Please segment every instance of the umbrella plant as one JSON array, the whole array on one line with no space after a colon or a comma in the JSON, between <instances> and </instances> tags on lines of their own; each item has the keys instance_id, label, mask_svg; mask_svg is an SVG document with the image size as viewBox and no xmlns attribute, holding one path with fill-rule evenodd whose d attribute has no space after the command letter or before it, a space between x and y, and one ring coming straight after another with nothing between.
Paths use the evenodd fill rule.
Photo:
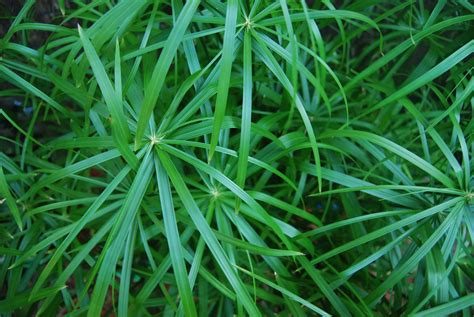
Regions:
<instances>
[{"instance_id":1,"label":"umbrella plant","mask_svg":"<svg viewBox=\"0 0 474 317\"><path fill-rule=\"evenodd\" d=\"M473 7L468 1L217 1L99 0L51 1L53 18L47 22L36 14L40 2L27 0L17 13L4 8L0 46L0 223L0 315L5 316L353 316L415 316L471 315L474 302L474 205L474 140L472 59Z\"/></svg>"}]
</instances>

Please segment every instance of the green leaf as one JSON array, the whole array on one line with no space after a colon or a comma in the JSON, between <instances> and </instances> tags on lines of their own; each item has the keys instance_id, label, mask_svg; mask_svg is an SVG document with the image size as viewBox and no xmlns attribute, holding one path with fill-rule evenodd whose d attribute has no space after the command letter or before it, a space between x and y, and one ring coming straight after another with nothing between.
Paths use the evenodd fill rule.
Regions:
<instances>
[{"instance_id":1,"label":"green leaf","mask_svg":"<svg viewBox=\"0 0 474 317\"><path fill-rule=\"evenodd\" d=\"M47 278L51 273L57 263L61 258L66 250L85 226L92 218L97 211L113 192L121 183L130 171L130 167L125 167L94 201L81 218L70 227L68 231L69 233L67 236L56 249L45 267L38 278L32 290L32 294L36 294L42 287Z\"/></svg>"},{"instance_id":2,"label":"green leaf","mask_svg":"<svg viewBox=\"0 0 474 317\"><path fill-rule=\"evenodd\" d=\"M339 130L337 131L331 131L326 133L324 137L346 137L358 139L365 139L384 148L405 159L427 173L431 176L439 181L448 188L453 188L455 187L452 181L446 175L431 164L410 151L395 143L385 138L369 132L350 130Z\"/></svg>"},{"instance_id":3,"label":"green leaf","mask_svg":"<svg viewBox=\"0 0 474 317\"><path fill-rule=\"evenodd\" d=\"M199 232L200 232L209 249L213 255L216 261L235 291L242 304L251 316L261 316L261 314L245 288L243 283L236 273L234 268L231 265L227 256L212 231L195 202L192 196L175 166L166 152L157 150L157 153L162 164L175 188L177 193Z\"/></svg>"},{"instance_id":4,"label":"green leaf","mask_svg":"<svg viewBox=\"0 0 474 317\"><path fill-rule=\"evenodd\" d=\"M123 247L123 243L131 232L136 215L139 209L152 175L152 155L148 152L145 156L139 168L122 207L118 213L117 218L107 240L100 258L96 265L100 265L98 274L93 291L90 304L88 310L88 316L97 316L102 310L107 292L115 274L115 269Z\"/></svg>"},{"instance_id":5,"label":"green leaf","mask_svg":"<svg viewBox=\"0 0 474 317\"><path fill-rule=\"evenodd\" d=\"M122 104L121 91L115 91L108 77L104 67L91 42L80 26L78 26L78 30L83 47L103 96L109 112L111 116L113 135L114 140L120 152L134 170L138 165L138 160L128 146L128 141L130 138L130 132L128 128L127 120L124 113ZM120 88L121 86L116 81L116 88ZM120 72L120 67L117 66L116 72ZM115 58L120 60L119 56ZM118 51L118 43L117 46L117 55ZM118 73L116 76L120 77Z\"/></svg>"},{"instance_id":6,"label":"green leaf","mask_svg":"<svg viewBox=\"0 0 474 317\"><path fill-rule=\"evenodd\" d=\"M316 313L322 316L332 316L326 312L318 307L312 304L304 299L281 287L275 283L271 281L244 269L240 267L237 267L238 269L247 274L253 277L267 285L282 293L286 295L293 300L297 301L298 302L302 305L310 309Z\"/></svg>"},{"instance_id":7,"label":"green leaf","mask_svg":"<svg viewBox=\"0 0 474 317\"><path fill-rule=\"evenodd\" d=\"M457 64L474 52L474 40L471 40L449 56L440 63L419 77L398 90L369 109L358 116L358 118L384 107L392 103L414 91L422 86L427 84L451 69Z\"/></svg>"},{"instance_id":8,"label":"green leaf","mask_svg":"<svg viewBox=\"0 0 474 317\"><path fill-rule=\"evenodd\" d=\"M19 87L43 100L52 107L60 112L67 117L69 116L69 112L61 105L46 94L24 79L3 65L0 64L0 75L6 78L12 83Z\"/></svg>"},{"instance_id":9,"label":"green leaf","mask_svg":"<svg viewBox=\"0 0 474 317\"><path fill-rule=\"evenodd\" d=\"M238 10L238 0L230 0L227 4L224 38L222 52L222 56L220 64L220 71L217 89L217 93L213 127L210 143L210 148L208 160L211 160L215 151L222 125L223 118L224 118L228 100L229 84L231 76L232 64L234 57L234 53L236 25Z\"/></svg>"},{"instance_id":10,"label":"green leaf","mask_svg":"<svg viewBox=\"0 0 474 317\"><path fill-rule=\"evenodd\" d=\"M155 158L155 167L162 212L165 229L174 275L175 276L179 292L183 304L185 316L197 316L197 314L191 288L189 282L183 255L175 213L170 185L168 180L168 176L161 163L158 159Z\"/></svg>"},{"instance_id":11,"label":"green leaf","mask_svg":"<svg viewBox=\"0 0 474 317\"><path fill-rule=\"evenodd\" d=\"M448 19L423 30L414 35L411 39L408 39L404 41L378 59L353 78L345 85L344 90L347 92L354 87L361 81L387 64L408 49L413 46L413 42L417 43L426 37L434 33L449 27L457 24L461 24L474 19L474 15L466 15Z\"/></svg>"},{"instance_id":12,"label":"green leaf","mask_svg":"<svg viewBox=\"0 0 474 317\"><path fill-rule=\"evenodd\" d=\"M293 90L292 85L287 77L273 56L263 42L260 36L255 32L253 32L254 37L255 37L260 45L257 46L257 52L259 57L274 74L285 88L290 95ZM298 110L303 121L305 127L308 133L308 137L310 141L315 161L316 167L316 172L318 179L318 187L321 192L322 185L321 162L315 132L309 117L307 114L303 104L300 99L299 96L295 96L295 100L296 106Z\"/></svg>"},{"instance_id":13,"label":"green leaf","mask_svg":"<svg viewBox=\"0 0 474 317\"><path fill-rule=\"evenodd\" d=\"M130 292L131 276L132 272L134 247L136 235L136 222L128 236L126 241L123 259L121 275L120 281L119 296L118 312L118 316L123 317L128 316L129 296Z\"/></svg>"},{"instance_id":14,"label":"green leaf","mask_svg":"<svg viewBox=\"0 0 474 317\"><path fill-rule=\"evenodd\" d=\"M14 296L7 297L6 299L0 301L0 312L3 314L11 313L15 311L20 307L24 307L28 305L32 302L40 300L48 296L53 293L55 293L60 290L65 288L65 286L60 287L56 287L44 288L37 294L32 298L30 298L30 291L23 292L22 294L18 294Z\"/></svg>"},{"instance_id":15,"label":"green leaf","mask_svg":"<svg viewBox=\"0 0 474 317\"><path fill-rule=\"evenodd\" d=\"M162 147L165 151L191 164L196 168L201 170L210 175L235 194L247 204L254 209L259 218L267 225L271 227L288 249L293 249L293 245L283 233L279 226L276 223L260 205L251 197L227 177L226 176L207 164L183 152L163 143Z\"/></svg>"},{"instance_id":16,"label":"green leaf","mask_svg":"<svg viewBox=\"0 0 474 317\"><path fill-rule=\"evenodd\" d=\"M413 316L419 317L426 316L447 316L454 313L458 312L464 309L472 307L474 303L474 294L470 294L454 300L452 300L449 302L415 314Z\"/></svg>"},{"instance_id":17,"label":"green leaf","mask_svg":"<svg viewBox=\"0 0 474 317\"><path fill-rule=\"evenodd\" d=\"M89 168L118 157L120 155L118 150L114 149L88 158L84 160L74 164L72 164L56 171L47 176L46 176L41 179L30 188L21 198L22 201L33 195L43 187L69 176Z\"/></svg>"},{"instance_id":18,"label":"green leaf","mask_svg":"<svg viewBox=\"0 0 474 317\"><path fill-rule=\"evenodd\" d=\"M23 229L23 225L21 217L21 214L19 210L16 202L11 193L7 182L3 171L3 168L0 164L0 195L3 197L0 200L1 205L4 201L5 201L20 231L24 230Z\"/></svg>"},{"instance_id":19,"label":"green leaf","mask_svg":"<svg viewBox=\"0 0 474 317\"><path fill-rule=\"evenodd\" d=\"M239 151L237 170L236 183L240 188L245 188L245 182L247 175L247 169L249 157L251 131L252 101L252 91L253 87L252 80L252 48L251 35L249 31L244 32L244 43L243 48L244 52L243 69L243 93L241 131ZM236 208L238 211L238 202Z\"/></svg>"},{"instance_id":20,"label":"green leaf","mask_svg":"<svg viewBox=\"0 0 474 317\"><path fill-rule=\"evenodd\" d=\"M365 297L366 303L373 304L379 300L388 289L392 287L417 265L443 236L450 226L453 224L452 219L456 217L463 209L463 202L458 202L452 209L446 218L436 229L433 233L419 248L412 256L392 272L388 278L369 294Z\"/></svg>"},{"instance_id":21,"label":"green leaf","mask_svg":"<svg viewBox=\"0 0 474 317\"><path fill-rule=\"evenodd\" d=\"M368 242L383 236L389 233L402 228L408 225L416 223L416 222L432 216L436 214L444 211L459 203L463 198L454 198L447 201L418 213L381 228L361 237L333 249L329 251L318 257L311 262L313 265L321 262L343 252L362 245Z\"/></svg>"},{"instance_id":22,"label":"green leaf","mask_svg":"<svg viewBox=\"0 0 474 317\"><path fill-rule=\"evenodd\" d=\"M179 45L183 39L183 37L200 2L197 0L190 0L192 1L187 1L180 13L171 31L155 66L150 80L145 89L143 104L140 111L137 124L137 129L135 137L135 150L141 144L141 140L145 133L148 122L153 113L157 101L165 81L166 75L170 67L171 63Z\"/></svg>"}]
</instances>

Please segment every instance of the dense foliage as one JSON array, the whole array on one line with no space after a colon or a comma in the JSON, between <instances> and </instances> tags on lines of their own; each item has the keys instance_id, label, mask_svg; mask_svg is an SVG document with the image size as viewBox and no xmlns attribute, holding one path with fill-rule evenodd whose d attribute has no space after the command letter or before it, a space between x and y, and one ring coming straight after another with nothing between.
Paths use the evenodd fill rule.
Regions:
<instances>
[{"instance_id":1,"label":"dense foliage","mask_svg":"<svg viewBox=\"0 0 474 317\"><path fill-rule=\"evenodd\" d=\"M51 21L42 21L35 12L38 3L28 0L15 14L2 7L4 31L0 41L0 201L0 315L5 316L248 316L303 316L307 315L366 316L439 316L453 314L471 317L474 300L474 187L473 50L473 6L467 1L329 1L162 1L140 0L54 1Z\"/></svg>"}]
</instances>

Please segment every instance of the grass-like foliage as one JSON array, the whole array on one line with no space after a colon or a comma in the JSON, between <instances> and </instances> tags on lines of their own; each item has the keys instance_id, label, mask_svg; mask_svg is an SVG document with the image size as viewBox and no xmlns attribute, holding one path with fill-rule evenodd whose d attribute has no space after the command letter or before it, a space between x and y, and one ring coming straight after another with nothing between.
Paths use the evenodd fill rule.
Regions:
<instances>
[{"instance_id":1,"label":"grass-like foliage","mask_svg":"<svg viewBox=\"0 0 474 317\"><path fill-rule=\"evenodd\" d=\"M0 43L0 201L0 316L329 316L471 316L474 299L474 200L473 37L474 6L467 1L348 1L158 1L144 0L50 1L60 9L49 23L36 19L36 1L27 0L16 16L3 15L5 28Z\"/></svg>"}]
</instances>

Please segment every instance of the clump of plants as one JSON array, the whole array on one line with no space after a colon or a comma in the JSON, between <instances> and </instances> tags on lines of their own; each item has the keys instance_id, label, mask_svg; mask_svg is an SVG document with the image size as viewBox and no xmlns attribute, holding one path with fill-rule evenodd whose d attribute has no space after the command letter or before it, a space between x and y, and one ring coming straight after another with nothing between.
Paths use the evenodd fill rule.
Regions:
<instances>
[{"instance_id":1,"label":"clump of plants","mask_svg":"<svg viewBox=\"0 0 474 317\"><path fill-rule=\"evenodd\" d=\"M52 1L49 21L37 17L38 2L28 0L14 12L3 9L0 49L0 315L5 316L391 316L472 316L474 279L473 78L473 6L467 1L164 1L136 0L108 1Z\"/></svg>"}]
</instances>

